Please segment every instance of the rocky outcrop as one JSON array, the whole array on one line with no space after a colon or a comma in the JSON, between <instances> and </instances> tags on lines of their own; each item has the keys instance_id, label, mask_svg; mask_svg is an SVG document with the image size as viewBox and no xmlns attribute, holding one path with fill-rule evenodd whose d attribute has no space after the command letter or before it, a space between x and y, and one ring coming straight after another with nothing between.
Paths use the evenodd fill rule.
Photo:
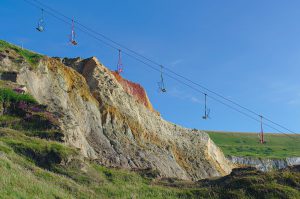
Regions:
<instances>
[{"instance_id":1,"label":"rocky outcrop","mask_svg":"<svg viewBox=\"0 0 300 199\"><path fill-rule=\"evenodd\" d=\"M242 165L243 166L252 166L256 168L261 171L266 172L270 171L275 170L286 168L289 166L293 166L300 165L300 157L293 157L282 159L265 159L250 157L243 157L229 156L228 159L230 161L234 164Z\"/></svg>"},{"instance_id":2,"label":"rocky outcrop","mask_svg":"<svg viewBox=\"0 0 300 199\"><path fill-rule=\"evenodd\" d=\"M91 159L103 165L111 167L119 167L131 169L151 169L156 170L164 177L174 177L182 179L195 180L216 176L221 176L230 173L232 167L230 163L224 156L221 150L216 146L205 132L187 129L165 121L158 113L154 111L145 91L141 86L123 79L119 75L112 72L101 64L95 57L83 60L79 59L56 59L44 57L39 63L34 70L24 63L18 69L17 83L27 86L28 91L41 103L48 105L49 109L59 117L60 126L64 133L66 143L79 149L84 157ZM5 63L10 61L0 62L3 68Z\"/></svg>"}]
</instances>

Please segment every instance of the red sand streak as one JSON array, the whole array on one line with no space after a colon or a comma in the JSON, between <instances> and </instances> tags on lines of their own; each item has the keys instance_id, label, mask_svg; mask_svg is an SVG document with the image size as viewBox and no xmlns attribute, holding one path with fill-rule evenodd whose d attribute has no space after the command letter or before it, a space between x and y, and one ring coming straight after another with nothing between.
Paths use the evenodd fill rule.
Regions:
<instances>
[{"instance_id":1,"label":"red sand streak","mask_svg":"<svg viewBox=\"0 0 300 199\"><path fill-rule=\"evenodd\" d=\"M113 71L112 72L112 73L120 84L121 84L123 88L126 92L134 97L139 102L145 105L149 110L154 111L154 110L143 87L142 86L138 84L127 80L122 78L117 72Z\"/></svg>"}]
</instances>

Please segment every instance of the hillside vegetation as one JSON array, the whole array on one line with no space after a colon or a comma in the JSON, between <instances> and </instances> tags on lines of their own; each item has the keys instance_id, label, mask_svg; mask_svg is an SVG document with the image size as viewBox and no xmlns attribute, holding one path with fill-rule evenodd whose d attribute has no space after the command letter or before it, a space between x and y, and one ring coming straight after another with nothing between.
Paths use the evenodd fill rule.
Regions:
<instances>
[{"instance_id":1,"label":"hillside vegetation","mask_svg":"<svg viewBox=\"0 0 300 199\"><path fill-rule=\"evenodd\" d=\"M0 51L4 51L10 49L14 50L18 55L24 59L33 66L36 66L39 61L43 56L37 53L21 48L15 45L14 45L2 40L0 40ZM19 61L22 62L21 58Z\"/></svg>"},{"instance_id":2,"label":"hillside vegetation","mask_svg":"<svg viewBox=\"0 0 300 199\"><path fill-rule=\"evenodd\" d=\"M242 133L222 132L218 132L206 131L212 139L223 151L226 156L248 156L262 158L276 158L278 159L290 157L300 157L300 135L292 135L288 136L283 134L274 134L266 133L265 138L266 144L259 144L259 138L257 133Z\"/></svg>"},{"instance_id":3,"label":"hillside vegetation","mask_svg":"<svg viewBox=\"0 0 300 199\"><path fill-rule=\"evenodd\" d=\"M52 113L48 112L45 106L37 104L30 95L18 94L6 88L0 90L0 97L2 105L2 115L0 119L0 190L1 198L100 198L251 198L260 196L262 198L295 198L300 197L300 177L299 170L287 170L265 174L252 169L236 170L229 176L213 180L204 180L197 182L182 181L175 179L159 179L155 171L148 170L128 171L121 169L103 167L80 157L76 149L66 146L62 143L63 137L55 123L57 117Z\"/></svg>"}]
</instances>

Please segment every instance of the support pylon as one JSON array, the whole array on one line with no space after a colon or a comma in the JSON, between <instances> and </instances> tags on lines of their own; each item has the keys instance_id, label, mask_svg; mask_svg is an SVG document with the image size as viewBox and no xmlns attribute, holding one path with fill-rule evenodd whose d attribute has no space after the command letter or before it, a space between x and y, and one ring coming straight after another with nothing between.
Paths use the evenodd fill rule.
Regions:
<instances>
[{"instance_id":1,"label":"support pylon","mask_svg":"<svg viewBox=\"0 0 300 199\"><path fill-rule=\"evenodd\" d=\"M260 143L263 144L264 144L264 137L263 124L263 117L264 116L260 115L261 128L260 137Z\"/></svg>"}]
</instances>

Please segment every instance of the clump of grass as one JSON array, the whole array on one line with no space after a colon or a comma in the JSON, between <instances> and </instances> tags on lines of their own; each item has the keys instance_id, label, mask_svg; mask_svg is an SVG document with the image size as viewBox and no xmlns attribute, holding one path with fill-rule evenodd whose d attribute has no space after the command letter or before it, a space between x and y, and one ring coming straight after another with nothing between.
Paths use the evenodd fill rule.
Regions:
<instances>
[{"instance_id":1,"label":"clump of grass","mask_svg":"<svg viewBox=\"0 0 300 199\"><path fill-rule=\"evenodd\" d=\"M28 50L20 48L20 47L14 45L2 40L0 40L0 50L12 49L18 54L24 58L27 62L34 66L36 66L40 60L41 60L43 56L41 55Z\"/></svg>"},{"instance_id":2,"label":"clump of grass","mask_svg":"<svg viewBox=\"0 0 300 199\"><path fill-rule=\"evenodd\" d=\"M11 102L16 103L20 102L33 103L37 103L37 102L31 95L27 94L22 94L14 92L12 89L4 88L0 88L0 102Z\"/></svg>"}]
</instances>

